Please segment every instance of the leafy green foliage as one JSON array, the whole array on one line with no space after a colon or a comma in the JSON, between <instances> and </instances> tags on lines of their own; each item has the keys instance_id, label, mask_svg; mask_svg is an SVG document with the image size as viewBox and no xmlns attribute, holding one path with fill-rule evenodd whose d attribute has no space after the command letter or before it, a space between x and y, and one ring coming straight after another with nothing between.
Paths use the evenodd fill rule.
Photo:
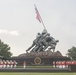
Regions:
<instances>
[{"instance_id":1,"label":"leafy green foliage","mask_svg":"<svg viewBox=\"0 0 76 75\"><path fill-rule=\"evenodd\" d=\"M71 49L68 49L68 54L67 54L72 60L76 60L76 47L72 47Z\"/></svg>"},{"instance_id":2,"label":"leafy green foliage","mask_svg":"<svg viewBox=\"0 0 76 75\"><path fill-rule=\"evenodd\" d=\"M10 48L7 44L3 44L5 43L0 40L0 57L2 57L7 58L12 56L12 53L10 52Z\"/></svg>"}]
</instances>

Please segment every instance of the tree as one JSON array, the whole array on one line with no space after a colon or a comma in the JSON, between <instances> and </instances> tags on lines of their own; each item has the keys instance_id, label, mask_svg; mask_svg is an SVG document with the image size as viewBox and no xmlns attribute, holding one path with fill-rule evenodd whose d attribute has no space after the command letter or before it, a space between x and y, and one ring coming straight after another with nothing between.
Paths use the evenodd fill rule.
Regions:
<instances>
[{"instance_id":1,"label":"tree","mask_svg":"<svg viewBox=\"0 0 76 75\"><path fill-rule=\"evenodd\" d=\"M72 47L71 49L68 49L68 54L67 52L68 58L69 56L72 60L76 60L76 47Z\"/></svg>"},{"instance_id":2,"label":"tree","mask_svg":"<svg viewBox=\"0 0 76 75\"><path fill-rule=\"evenodd\" d=\"M5 44L3 44L5 43L0 40L0 57L2 57L7 58L12 56L12 52L11 54L10 49L9 45Z\"/></svg>"}]
</instances>

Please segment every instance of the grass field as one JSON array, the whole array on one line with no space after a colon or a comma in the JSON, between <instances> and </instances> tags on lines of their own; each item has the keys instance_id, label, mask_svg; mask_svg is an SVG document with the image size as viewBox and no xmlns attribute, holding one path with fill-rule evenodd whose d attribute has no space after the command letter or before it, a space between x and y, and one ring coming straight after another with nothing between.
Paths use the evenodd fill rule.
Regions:
<instances>
[{"instance_id":1,"label":"grass field","mask_svg":"<svg viewBox=\"0 0 76 75\"><path fill-rule=\"evenodd\" d=\"M0 72L0 75L76 75L76 73L32 73L20 72Z\"/></svg>"}]
</instances>

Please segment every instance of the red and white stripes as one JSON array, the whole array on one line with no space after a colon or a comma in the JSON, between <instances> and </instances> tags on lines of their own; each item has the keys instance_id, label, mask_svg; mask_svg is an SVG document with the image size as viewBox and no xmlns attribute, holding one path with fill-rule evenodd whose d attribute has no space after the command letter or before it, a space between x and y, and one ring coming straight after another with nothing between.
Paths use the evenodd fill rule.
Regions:
<instances>
[{"instance_id":1,"label":"red and white stripes","mask_svg":"<svg viewBox=\"0 0 76 75\"><path fill-rule=\"evenodd\" d=\"M15 61L9 60L0 60L0 68L16 68L17 62L14 60Z\"/></svg>"},{"instance_id":2,"label":"red and white stripes","mask_svg":"<svg viewBox=\"0 0 76 75\"><path fill-rule=\"evenodd\" d=\"M54 69L55 67L58 68L66 68L70 65L76 65L76 61L54 61L53 64Z\"/></svg>"}]
</instances>

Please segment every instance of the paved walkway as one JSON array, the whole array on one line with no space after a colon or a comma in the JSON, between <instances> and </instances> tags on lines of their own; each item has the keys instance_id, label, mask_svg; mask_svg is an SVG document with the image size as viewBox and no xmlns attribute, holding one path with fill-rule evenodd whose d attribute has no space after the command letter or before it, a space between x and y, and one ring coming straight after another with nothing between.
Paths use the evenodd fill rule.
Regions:
<instances>
[{"instance_id":1,"label":"paved walkway","mask_svg":"<svg viewBox=\"0 0 76 75\"><path fill-rule=\"evenodd\" d=\"M68 68L0 68L0 72L69 72Z\"/></svg>"}]
</instances>

